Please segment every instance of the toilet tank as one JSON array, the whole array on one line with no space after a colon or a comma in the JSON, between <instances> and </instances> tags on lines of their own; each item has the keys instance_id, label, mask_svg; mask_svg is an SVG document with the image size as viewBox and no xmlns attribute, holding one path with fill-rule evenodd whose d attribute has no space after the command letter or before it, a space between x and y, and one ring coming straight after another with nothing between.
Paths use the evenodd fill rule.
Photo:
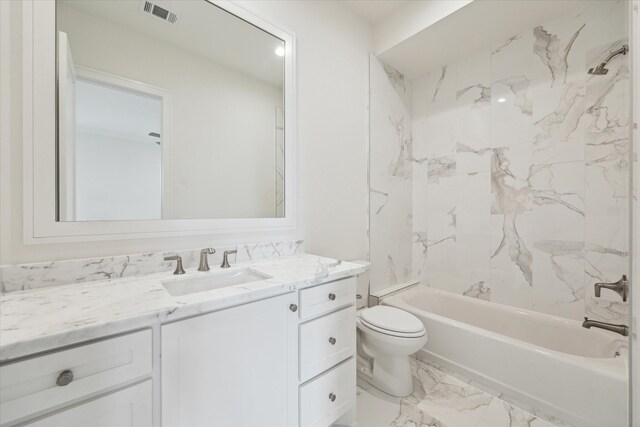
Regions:
<instances>
[{"instance_id":1,"label":"toilet tank","mask_svg":"<svg viewBox=\"0 0 640 427\"><path fill-rule=\"evenodd\" d=\"M356 309L360 309L367 306L368 297L369 293L370 273L370 262L363 260L353 260L348 262L350 262L364 266L366 269L366 271L357 276L357 288L356 292L359 297L356 301Z\"/></svg>"}]
</instances>

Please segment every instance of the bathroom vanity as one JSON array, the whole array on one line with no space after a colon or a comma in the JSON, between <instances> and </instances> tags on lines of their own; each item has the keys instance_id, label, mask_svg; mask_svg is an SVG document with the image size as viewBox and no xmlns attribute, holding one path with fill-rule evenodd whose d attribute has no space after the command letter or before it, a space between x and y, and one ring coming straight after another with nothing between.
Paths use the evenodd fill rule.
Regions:
<instances>
[{"instance_id":1,"label":"bathroom vanity","mask_svg":"<svg viewBox=\"0 0 640 427\"><path fill-rule=\"evenodd\" d=\"M9 8L19 8L23 103L23 153L23 241L29 245L202 236L247 239L255 235L295 235L295 36L230 1L162 2L94 2L25 0ZM202 426L324 426L354 423L355 379L355 278L365 267L311 255L282 256L281 248L272 243L276 258L245 257L246 263L235 258L230 268L195 271L188 268L197 264L193 252L183 259L187 272L176 276L155 254L140 254L119 264L103 265L109 258L79 262L79 270L63 269L55 280L56 265L43 263L41 274L31 274L33 266L9 266L20 272L16 281L3 274L0 298L0 426Z\"/></svg>"},{"instance_id":2,"label":"bathroom vanity","mask_svg":"<svg viewBox=\"0 0 640 427\"><path fill-rule=\"evenodd\" d=\"M230 269L250 268L271 278L175 297L170 295L162 284L172 278L168 273L13 292L2 296L0 342L0 425L58 426L94 423L123 426L186 426L201 425L224 426L329 426L341 419L346 425L351 422L355 405L355 276L363 271L362 266L309 255L259 261ZM183 280L216 275L220 269L209 272L188 272ZM119 291L125 288L131 291L123 298ZM104 297L109 288L115 297ZM65 309L71 313L60 316Z\"/></svg>"}]
</instances>

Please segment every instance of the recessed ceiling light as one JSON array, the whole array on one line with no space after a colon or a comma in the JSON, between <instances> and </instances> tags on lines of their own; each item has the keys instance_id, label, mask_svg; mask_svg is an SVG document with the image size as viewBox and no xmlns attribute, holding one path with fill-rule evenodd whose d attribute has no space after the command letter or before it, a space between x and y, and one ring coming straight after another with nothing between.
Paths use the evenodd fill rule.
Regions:
<instances>
[{"instance_id":1,"label":"recessed ceiling light","mask_svg":"<svg viewBox=\"0 0 640 427\"><path fill-rule=\"evenodd\" d=\"M506 102L506 98L500 97L502 98L498 98L497 101L497 102L502 103Z\"/></svg>"},{"instance_id":2,"label":"recessed ceiling light","mask_svg":"<svg viewBox=\"0 0 640 427\"><path fill-rule=\"evenodd\" d=\"M280 46L275 49L275 53L276 55L281 57L284 56L285 52L285 51L284 47Z\"/></svg>"}]
</instances>

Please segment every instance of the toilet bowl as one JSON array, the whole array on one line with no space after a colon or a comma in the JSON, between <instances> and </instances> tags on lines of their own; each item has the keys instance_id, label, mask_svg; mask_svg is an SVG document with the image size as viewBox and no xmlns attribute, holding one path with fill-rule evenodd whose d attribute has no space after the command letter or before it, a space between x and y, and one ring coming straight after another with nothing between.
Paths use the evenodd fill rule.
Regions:
<instances>
[{"instance_id":1,"label":"toilet bowl","mask_svg":"<svg viewBox=\"0 0 640 427\"><path fill-rule=\"evenodd\" d=\"M361 363L359 373L375 387L393 396L402 397L410 395L413 391L413 384L410 367L409 356L424 346L427 341L427 333L421 321L413 315L398 308L383 306L376 306L358 311L357 321L358 337L358 358Z\"/></svg>"}]
</instances>

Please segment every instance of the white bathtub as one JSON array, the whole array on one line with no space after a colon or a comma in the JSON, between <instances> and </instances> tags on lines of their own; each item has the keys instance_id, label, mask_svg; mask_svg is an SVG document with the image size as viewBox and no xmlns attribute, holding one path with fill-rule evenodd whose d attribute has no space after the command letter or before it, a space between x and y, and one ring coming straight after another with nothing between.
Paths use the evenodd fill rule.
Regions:
<instances>
[{"instance_id":1,"label":"white bathtub","mask_svg":"<svg viewBox=\"0 0 640 427\"><path fill-rule=\"evenodd\" d=\"M418 286L384 299L382 303L409 311L421 319L427 330L428 340L423 351L434 362L453 369L539 410L577 426L610 427L627 426L627 340L618 334L597 329L584 329L579 322L480 300L422 286Z\"/></svg>"}]
</instances>

